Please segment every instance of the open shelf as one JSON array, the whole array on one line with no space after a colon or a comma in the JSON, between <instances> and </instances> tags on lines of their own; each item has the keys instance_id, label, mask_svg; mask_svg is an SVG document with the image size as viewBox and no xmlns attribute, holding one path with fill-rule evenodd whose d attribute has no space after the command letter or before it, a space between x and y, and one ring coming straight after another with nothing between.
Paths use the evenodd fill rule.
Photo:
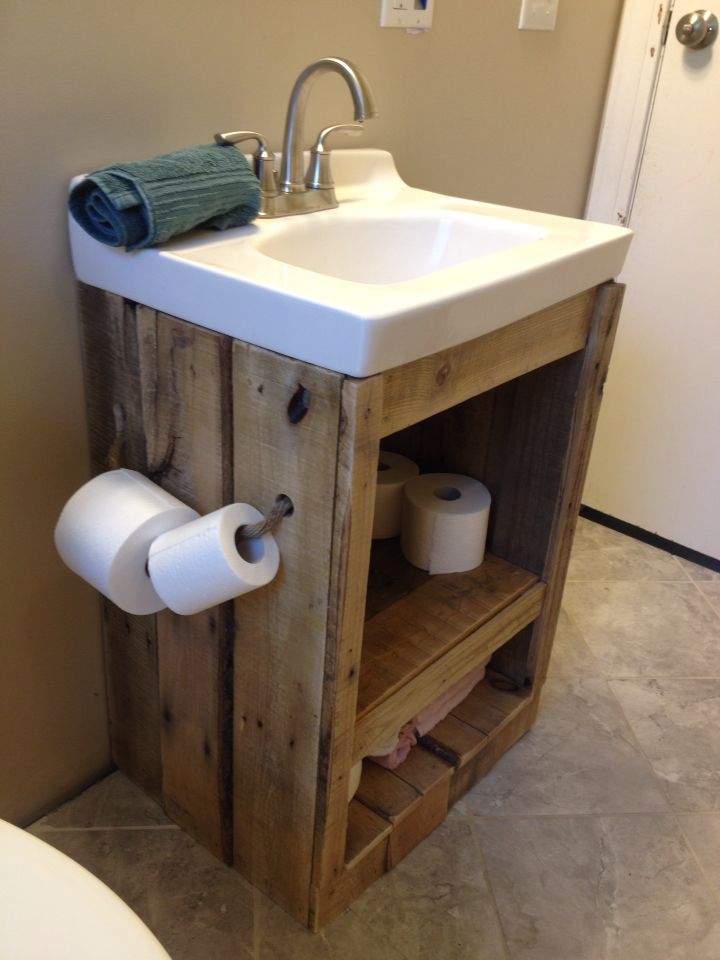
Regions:
<instances>
[{"instance_id":1,"label":"open shelf","mask_svg":"<svg viewBox=\"0 0 720 960\"><path fill-rule=\"evenodd\" d=\"M359 788L350 806L346 847L346 863L349 868L355 866L381 843L385 844L385 868L390 869L443 820L449 807L474 781L480 768L486 773L505 749L525 731L530 721L529 709L533 704L531 690L514 688L506 679L490 670L487 675L456 708L412 749L406 761L392 772L366 759Z\"/></svg>"},{"instance_id":2,"label":"open shelf","mask_svg":"<svg viewBox=\"0 0 720 960\"><path fill-rule=\"evenodd\" d=\"M354 764L367 755L445 691L534 620L540 613L546 586L533 574L489 553L482 564L470 572L422 577L420 583L402 556L397 542L382 545L378 551L382 559L383 577L374 572L370 603L377 610L378 581L386 604L365 621L352 759Z\"/></svg>"},{"instance_id":3,"label":"open shelf","mask_svg":"<svg viewBox=\"0 0 720 960\"><path fill-rule=\"evenodd\" d=\"M367 618L365 624L357 706L358 719L367 715L459 644L524 596L538 584L537 576L489 553L480 566L469 572L431 576L411 566L402 556L398 540L376 542L373 546L368 587Z\"/></svg>"}]
</instances>

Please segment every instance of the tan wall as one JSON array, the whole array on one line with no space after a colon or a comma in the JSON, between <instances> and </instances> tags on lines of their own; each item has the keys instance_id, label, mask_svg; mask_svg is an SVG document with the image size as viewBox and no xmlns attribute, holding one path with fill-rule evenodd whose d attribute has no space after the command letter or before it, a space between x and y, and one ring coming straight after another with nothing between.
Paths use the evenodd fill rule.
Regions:
<instances>
[{"instance_id":1,"label":"tan wall","mask_svg":"<svg viewBox=\"0 0 720 960\"><path fill-rule=\"evenodd\" d=\"M561 0L557 31L545 34L516 31L519 0L438 0L433 31L420 37L378 28L379 0L123 0L5 0L0 11L0 69L2 149L1 307L0 500L3 555L0 655L0 817L25 821L101 772L108 764L97 604L93 593L63 568L52 549L52 528L63 502L88 474L72 275L65 233L64 197L69 176L114 160L130 159L204 141L218 128L260 128L278 147L289 89L300 68L322 55L343 55L356 61L370 78L383 116L369 127L364 143L392 150L402 175L415 185L493 201L577 215L582 211L621 0ZM309 115L310 129L349 119L349 102L336 77L326 77L318 83Z\"/></svg>"}]
</instances>

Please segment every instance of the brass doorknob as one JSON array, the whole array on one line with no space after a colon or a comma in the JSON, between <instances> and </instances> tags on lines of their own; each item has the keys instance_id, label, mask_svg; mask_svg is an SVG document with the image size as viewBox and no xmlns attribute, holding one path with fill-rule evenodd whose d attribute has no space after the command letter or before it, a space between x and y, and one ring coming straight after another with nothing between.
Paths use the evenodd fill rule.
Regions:
<instances>
[{"instance_id":1,"label":"brass doorknob","mask_svg":"<svg viewBox=\"0 0 720 960\"><path fill-rule=\"evenodd\" d=\"M708 10L700 10L685 15L678 22L676 28L676 36L679 42L690 49L697 50L710 46L716 39L718 31L718 18Z\"/></svg>"}]
</instances>

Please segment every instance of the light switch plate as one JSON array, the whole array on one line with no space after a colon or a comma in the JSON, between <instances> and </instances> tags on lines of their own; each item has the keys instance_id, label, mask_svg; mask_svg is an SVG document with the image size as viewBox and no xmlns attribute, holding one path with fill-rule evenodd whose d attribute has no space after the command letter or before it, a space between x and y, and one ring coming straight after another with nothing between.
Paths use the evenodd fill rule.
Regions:
<instances>
[{"instance_id":1,"label":"light switch plate","mask_svg":"<svg viewBox=\"0 0 720 960\"><path fill-rule=\"evenodd\" d=\"M434 0L381 0L381 8L380 27L398 27L414 29L428 29L432 24Z\"/></svg>"},{"instance_id":2,"label":"light switch plate","mask_svg":"<svg viewBox=\"0 0 720 960\"><path fill-rule=\"evenodd\" d=\"M555 29L558 6L558 0L522 0L518 29L523 30L538 30L551 31Z\"/></svg>"}]
</instances>

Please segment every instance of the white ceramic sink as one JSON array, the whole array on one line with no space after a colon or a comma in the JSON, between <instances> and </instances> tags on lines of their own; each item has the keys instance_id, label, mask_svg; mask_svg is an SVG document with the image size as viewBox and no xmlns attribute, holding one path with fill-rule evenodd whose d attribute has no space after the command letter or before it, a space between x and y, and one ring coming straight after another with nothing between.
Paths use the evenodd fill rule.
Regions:
<instances>
[{"instance_id":1,"label":"white ceramic sink","mask_svg":"<svg viewBox=\"0 0 720 960\"><path fill-rule=\"evenodd\" d=\"M285 231L257 242L256 249L262 254L293 266L327 276L362 284L381 285L413 280L461 263L490 255L544 237L542 228L504 222L480 214L449 210L410 210L393 213L384 210L337 217L319 227L310 218L304 217L294 223L289 223Z\"/></svg>"},{"instance_id":2,"label":"white ceramic sink","mask_svg":"<svg viewBox=\"0 0 720 960\"><path fill-rule=\"evenodd\" d=\"M354 376L367 376L480 336L619 274L632 236L627 229L455 198L410 188L400 178L389 153L372 149L333 152L338 209L259 222L225 232L197 231L156 248L129 253L93 241L71 218L70 235L75 272L80 280L236 338Z\"/></svg>"}]
</instances>

